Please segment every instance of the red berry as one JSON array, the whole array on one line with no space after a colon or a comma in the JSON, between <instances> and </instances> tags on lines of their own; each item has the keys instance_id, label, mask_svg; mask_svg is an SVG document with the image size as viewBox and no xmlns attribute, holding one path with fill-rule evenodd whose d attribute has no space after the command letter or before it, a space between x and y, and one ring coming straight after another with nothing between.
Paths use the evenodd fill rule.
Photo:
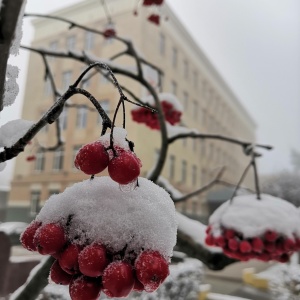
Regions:
<instances>
[{"instance_id":1,"label":"red berry","mask_svg":"<svg viewBox=\"0 0 300 300\"><path fill-rule=\"evenodd\" d=\"M40 222L32 221L22 234L21 233L20 240L23 247L30 251L37 251L37 246L34 242L34 237L38 228L42 225L41 224Z\"/></svg>"},{"instance_id":2,"label":"red berry","mask_svg":"<svg viewBox=\"0 0 300 300\"><path fill-rule=\"evenodd\" d=\"M213 236L211 235L207 235L205 239L205 243L209 246L211 246L215 245L215 240Z\"/></svg>"},{"instance_id":3,"label":"red berry","mask_svg":"<svg viewBox=\"0 0 300 300\"><path fill-rule=\"evenodd\" d=\"M266 252L259 254L257 257L257 259L261 260L265 262L270 261L271 259L271 255L268 253L264 253Z\"/></svg>"},{"instance_id":4,"label":"red berry","mask_svg":"<svg viewBox=\"0 0 300 300\"><path fill-rule=\"evenodd\" d=\"M66 242L66 239L63 227L58 224L53 223L49 223L44 225L38 229L34 238L34 242L37 246L37 249L39 253L44 255L49 254L53 254L58 252L62 249Z\"/></svg>"},{"instance_id":5,"label":"red berry","mask_svg":"<svg viewBox=\"0 0 300 300\"><path fill-rule=\"evenodd\" d=\"M264 236L265 240L269 242L273 242L277 239L278 235L275 231L270 230L266 232Z\"/></svg>"},{"instance_id":6,"label":"red berry","mask_svg":"<svg viewBox=\"0 0 300 300\"><path fill-rule=\"evenodd\" d=\"M212 228L212 226L210 225L208 226L207 226L205 231L207 235L208 234L211 232Z\"/></svg>"},{"instance_id":7,"label":"red berry","mask_svg":"<svg viewBox=\"0 0 300 300\"><path fill-rule=\"evenodd\" d=\"M36 160L36 156L35 155L31 155L31 156L26 157L26 159L28 162Z\"/></svg>"},{"instance_id":8,"label":"red berry","mask_svg":"<svg viewBox=\"0 0 300 300\"><path fill-rule=\"evenodd\" d=\"M244 240L245 241L241 241L240 245L239 243L239 248L241 253L250 253L252 250L251 244L248 241Z\"/></svg>"},{"instance_id":9,"label":"red berry","mask_svg":"<svg viewBox=\"0 0 300 300\"><path fill-rule=\"evenodd\" d=\"M156 14L151 14L148 18L148 19L150 22L155 24L158 25L160 24L160 16Z\"/></svg>"},{"instance_id":10,"label":"red berry","mask_svg":"<svg viewBox=\"0 0 300 300\"><path fill-rule=\"evenodd\" d=\"M262 240L260 238L256 237L257 238L253 238L251 244L252 244L252 248L254 252L260 253L262 252L264 248L264 244Z\"/></svg>"},{"instance_id":11,"label":"red berry","mask_svg":"<svg viewBox=\"0 0 300 300\"><path fill-rule=\"evenodd\" d=\"M109 162L108 166L108 170L109 174L112 179L120 184L124 185L136 180L140 173L140 169L141 165L140 161L134 153L129 151L119 151L116 156L112 158Z\"/></svg>"},{"instance_id":12,"label":"red berry","mask_svg":"<svg viewBox=\"0 0 300 300\"><path fill-rule=\"evenodd\" d=\"M144 0L143 3L144 6L150 6L154 4L154 0Z\"/></svg>"},{"instance_id":13,"label":"red berry","mask_svg":"<svg viewBox=\"0 0 300 300\"><path fill-rule=\"evenodd\" d=\"M106 295L110 297L126 297L132 290L134 285L134 281L133 270L131 265L123 261L115 261L108 265L108 266L104 271L102 278L103 286L103 290Z\"/></svg>"},{"instance_id":14,"label":"red berry","mask_svg":"<svg viewBox=\"0 0 300 300\"><path fill-rule=\"evenodd\" d=\"M99 278L92 278L83 276L79 276L81 277L73 278L70 284L69 289L70 296L72 300L97 300L100 295L101 289L101 279Z\"/></svg>"},{"instance_id":15,"label":"red berry","mask_svg":"<svg viewBox=\"0 0 300 300\"><path fill-rule=\"evenodd\" d=\"M239 242L235 239L233 238L229 240L228 243L228 248L233 251L237 251L239 247Z\"/></svg>"},{"instance_id":16,"label":"red berry","mask_svg":"<svg viewBox=\"0 0 300 300\"><path fill-rule=\"evenodd\" d=\"M103 246L99 244L93 244L84 248L80 253L78 259L80 272L85 275L88 276L93 277L97 277L101 275L106 267L109 263L106 253L106 248Z\"/></svg>"},{"instance_id":17,"label":"red berry","mask_svg":"<svg viewBox=\"0 0 300 300\"><path fill-rule=\"evenodd\" d=\"M225 240L224 236L220 236L216 238L215 239L215 244L218 246L223 248L226 244L226 240Z\"/></svg>"},{"instance_id":18,"label":"red berry","mask_svg":"<svg viewBox=\"0 0 300 300\"><path fill-rule=\"evenodd\" d=\"M108 28L104 30L103 35L105 38L109 38L114 37L116 36L116 32L115 29L111 28Z\"/></svg>"},{"instance_id":19,"label":"red berry","mask_svg":"<svg viewBox=\"0 0 300 300\"><path fill-rule=\"evenodd\" d=\"M65 272L60 266L57 260L53 263L53 264L50 270L50 277L53 282L57 284L65 285L69 285L73 276Z\"/></svg>"},{"instance_id":20,"label":"red berry","mask_svg":"<svg viewBox=\"0 0 300 300\"><path fill-rule=\"evenodd\" d=\"M167 261L162 257L158 251L143 251L137 258L135 262L136 274L138 279L144 286L144 290L147 292L151 292L155 291L166 278L169 274L169 269Z\"/></svg>"},{"instance_id":21,"label":"red berry","mask_svg":"<svg viewBox=\"0 0 300 300\"><path fill-rule=\"evenodd\" d=\"M135 291L141 292L144 291L144 287L142 283L135 277L134 280L135 280L133 288L134 292Z\"/></svg>"},{"instance_id":22,"label":"red berry","mask_svg":"<svg viewBox=\"0 0 300 300\"><path fill-rule=\"evenodd\" d=\"M107 151L106 151L104 146L98 141L94 142L86 145L79 149L74 161L75 167L83 172L88 175L92 175L97 174L101 172L108 166L109 158Z\"/></svg>"},{"instance_id":23,"label":"red berry","mask_svg":"<svg viewBox=\"0 0 300 300\"><path fill-rule=\"evenodd\" d=\"M295 250L296 246L295 241L289 238L288 238L286 239L285 239L283 243L284 249L284 250L288 252L293 251Z\"/></svg>"},{"instance_id":24,"label":"red berry","mask_svg":"<svg viewBox=\"0 0 300 300\"><path fill-rule=\"evenodd\" d=\"M264 245L265 250L270 253L273 253L275 250L275 244L271 242L265 242Z\"/></svg>"},{"instance_id":25,"label":"red berry","mask_svg":"<svg viewBox=\"0 0 300 300\"><path fill-rule=\"evenodd\" d=\"M71 244L61 253L61 254L59 258L59 263L62 269L69 274L71 274L71 275L79 273L79 270L78 257L81 250L81 247L77 245Z\"/></svg>"},{"instance_id":26,"label":"red berry","mask_svg":"<svg viewBox=\"0 0 300 300\"><path fill-rule=\"evenodd\" d=\"M153 0L153 3L156 5L162 5L164 0Z\"/></svg>"},{"instance_id":27,"label":"red berry","mask_svg":"<svg viewBox=\"0 0 300 300\"><path fill-rule=\"evenodd\" d=\"M235 231L232 229L226 229L224 233L225 238L229 240L230 239L234 238L235 236Z\"/></svg>"}]
</instances>

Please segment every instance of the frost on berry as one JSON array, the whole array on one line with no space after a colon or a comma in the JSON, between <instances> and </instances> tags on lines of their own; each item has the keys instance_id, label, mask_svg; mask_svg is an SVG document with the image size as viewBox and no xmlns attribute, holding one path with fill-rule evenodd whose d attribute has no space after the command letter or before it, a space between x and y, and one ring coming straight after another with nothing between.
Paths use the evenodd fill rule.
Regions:
<instances>
[{"instance_id":1,"label":"frost on berry","mask_svg":"<svg viewBox=\"0 0 300 300\"><path fill-rule=\"evenodd\" d=\"M110 264L104 271L102 279L103 286L103 290L106 295L110 297L127 297L133 288L135 280L134 281L133 269L130 264L123 261L115 261Z\"/></svg>"},{"instance_id":2,"label":"frost on berry","mask_svg":"<svg viewBox=\"0 0 300 300\"><path fill-rule=\"evenodd\" d=\"M69 285L73 276L65 272L60 266L58 262L59 261L55 261L51 267L50 272L50 281L51 281L57 284L65 285Z\"/></svg>"},{"instance_id":3,"label":"frost on berry","mask_svg":"<svg viewBox=\"0 0 300 300\"><path fill-rule=\"evenodd\" d=\"M32 221L22 234L21 233L20 240L23 247L30 251L35 251L37 250L37 246L34 242L34 238L37 231L41 224L40 222Z\"/></svg>"},{"instance_id":4,"label":"frost on berry","mask_svg":"<svg viewBox=\"0 0 300 300\"><path fill-rule=\"evenodd\" d=\"M101 290L102 286L101 285L101 280L98 278L93 278L82 276L78 277L73 277L73 278L69 286L69 292L72 300L97 300L99 297Z\"/></svg>"},{"instance_id":5,"label":"frost on berry","mask_svg":"<svg viewBox=\"0 0 300 300\"><path fill-rule=\"evenodd\" d=\"M158 251L166 258L171 257L174 246L176 242L177 224L176 214L174 204L167 192L150 181L144 178L139 178L139 185L136 189L129 193L125 193L120 190L118 184L109 177L99 177L92 180L86 180L69 187L61 194L52 195L41 210L37 217L37 221L48 223L67 222L69 216L73 216L68 227L68 239L80 245L86 245L87 241L94 242L100 242L108 249L112 249L116 252L121 251L127 245L125 256L132 251L139 254L142 249L150 249Z\"/></svg>"}]
</instances>

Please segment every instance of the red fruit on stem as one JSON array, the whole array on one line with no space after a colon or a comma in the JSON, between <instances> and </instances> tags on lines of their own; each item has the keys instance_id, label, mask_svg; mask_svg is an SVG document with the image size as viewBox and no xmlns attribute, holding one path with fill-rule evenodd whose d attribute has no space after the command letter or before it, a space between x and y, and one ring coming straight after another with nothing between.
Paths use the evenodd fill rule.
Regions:
<instances>
[{"instance_id":1,"label":"red fruit on stem","mask_svg":"<svg viewBox=\"0 0 300 300\"><path fill-rule=\"evenodd\" d=\"M73 278L69 286L69 290L70 296L72 300L96 300L99 298L102 286L101 283L101 279L99 278L92 278L84 276L79 276L81 277Z\"/></svg>"},{"instance_id":2,"label":"red fruit on stem","mask_svg":"<svg viewBox=\"0 0 300 300\"><path fill-rule=\"evenodd\" d=\"M283 254L276 259L277 261L283 263L287 263L290 259L290 255L286 253L284 254Z\"/></svg>"},{"instance_id":3,"label":"red fruit on stem","mask_svg":"<svg viewBox=\"0 0 300 300\"><path fill-rule=\"evenodd\" d=\"M220 236L216 238L215 239L215 244L218 246L223 248L226 244L226 240L225 240L224 236Z\"/></svg>"},{"instance_id":4,"label":"red fruit on stem","mask_svg":"<svg viewBox=\"0 0 300 300\"><path fill-rule=\"evenodd\" d=\"M31 156L26 157L26 159L28 162L36 160L36 156L35 155L31 155Z\"/></svg>"},{"instance_id":5,"label":"red fruit on stem","mask_svg":"<svg viewBox=\"0 0 300 300\"><path fill-rule=\"evenodd\" d=\"M94 142L86 145L79 149L78 153L76 155L74 163L76 168L88 175L92 175L97 174L101 172L108 166L109 158L107 151L106 151L104 146L98 141Z\"/></svg>"},{"instance_id":6,"label":"red fruit on stem","mask_svg":"<svg viewBox=\"0 0 300 300\"><path fill-rule=\"evenodd\" d=\"M251 244L252 244L252 248L254 252L260 253L262 252L264 248L264 244L262 240L260 238L256 237L257 238L253 238Z\"/></svg>"},{"instance_id":7,"label":"red fruit on stem","mask_svg":"<svg viewBox=\"0 0 300 300\"><path fill-rule=\"evenodd\" d=\"M151 292L155 291L166 278L169 274L169 267L167 261L162 257L158 251L152 251L144 251L136 258L135 264L136 274L138 279L144 286L144 290L147 292Z\"/></svg>"},{"instance_id":8,"label":"red fruit on stem","mask_svg":"<svg viewBox=\"0 0 300 300\"><path fill-rule=\"evenodd\" d=\"M61 254L59 258L59 263L62 269L69 274L73 275L79 273L79 269L78 258L80 252L82 248L78 245L70 244Z\"/></svg>"},{"instance_id":9,"label":"red fruit on stem","mask_svg":"<svg viewBox=\"0 0 300 300\"><path fill-rule=\"evenodd\" d=\"M205 231L207 235L208 234L211 232L212 227L210 224L209 227L208 225Z\"/></svg>"},{"instance_id":10,"label":"red fruit on stem","mask_svg":"<svg viewBox=\"0 0 300 300\"><path fill-rule=\"evenodd\" d=\"M270 230L266 232L264 236L265 240L269 242L273 242L277 239L278 235L277 232Z\"/></svg>"},{"instance_id":11,"label":"red fruit on stem","mask_svg":"<svg viewBox=\"0 0 300 300\"><path fill-rule=\"evenodd\" d=\"M135 277L134 280L135 280L133 288L134 291L140 292L144 291L144 287L142 283Z\"/></svg>"},{"instance_id":12,"label":"red fruit on stem","mask_svg":"<svg viewBox=\"0 0 300 300\"><path fill-rule=\"evenodd\" d=\"M155 5L162 5L164 0L152 0Z\"/></svg>"},{"instance_id":13,"label":"red fruit on stem","mask_svg":"<svg viewBox=\"0 0 300 300\"><path fill-rule=\"evenodd\" d=\"M250 253L252 251L252 247L250 243L251 242L249 242L245 240L243 241L241 241L239 245L239 249L241 253Z\"/></svg>"},{"instance_id":14,"label":"red fruit on stem","mask_svg":"<svg viewBox=\"0 0 300 300\"><path fill-rule=\"evenodd\" d=\"M109 263L109 261L106 254L106 249L103 245L97 244L96 243L88 246L83 249L80 253L78 259L80 272L85 275L91 277L97 277L102 275L104 270Z\"/></svg>"},{"instance_id":15,"label":"red fruit on stem","mask_svg":"<svg viewBox=\"0 0 300 300\"><path fill-rule=\"evenodd\" d=\"M235 231L232 229L226 229L224 233L225 238L229 240L229 239L233 239L235 236Z\"/></svg>"},{"instance_id":16,"label":"red fruit on stem","mask_svg":"<svg viewBox=\"0 0 300 300\"><path fill-rule=\"evenodd\" d=\"M205 243L209 246L211 246L215 245L215 240L213 236L211 235L207 235L205 239Z\"/></svg>"},{"instance_id":17,"label":"red fruit on stem","mask_svg":"<svg viewBox=\"0 0 300 300\"><path fill-rule=\"evenodd\" d=\"M239 248L239 242L235 239L233 238L229 240L228 243L228 248L232 251L237 251Z\"/></svg>"},{"instance_id":18,"label":"red fruit on stem","mask_svg":"<svg viewBox=\"0 0 300 300\"><path fill-rule=\"evenodd\" d=\"M155 24L158 25L160 24L160 16L156 14L151 14L148 18L148 19L150 22Z\"/></svg>"},{"instance_id":19,"label":"red fruit on stem","mask_svg":"<svg viewBox=\"0 0 300 300\"><path fill-rule=\"evenodd\" d=\"M38 229L36 233L34 238L34 242L37 246L37 249L39 253L44 255L49 254L54 254L60 251L66 243L66 238L65 233L63 227L58 224L54 223L50 223L42 226Z\"/></svg>"},{"instance_id":20,"label":"red fruit on stem","mask_svg":"<svg viewBox=\"0 0 300 300\"><path fill-rule=\"evenodd\" d=\"M132 266L126 262L122 261L115 261L108 265L108 266L104 271L102 278L103 286L103 291L107 296L112 297L126 297L132 291L134 284L135 280L134 279Z\"/></svg>"},{"instance_id":21,"label":"red fruit on stem","mask_svg":"<svg viewBox=\"0 0 300 300\"><path fill-rule=\"evenodd\" d=\"M110 38L116 36L116 32L115 29L111 28L108 28L104 30L103 34L105 38Z\"/></svg>"},{"instance_id":22,"label":"red fruit on stem","mask_svg":"<svg viewBox=\"0 0 300 300\"><path fill-rule=\"evenodd\" d=\"M109 174L112 179L120 184L127 184L135 180L136 180L140 173L140 169L141 165L140 161L134 153L129 151L122 151L117 154L117 156L112 158L109 162L108 166L108 170Z\"/></svg>"},{"instance_id":23,"label":"red fruit on stem","mask_svg":"<svg viewBox=\"0 0 300 300\"><path fill-rule=\"evenodd\" d=\"M41 224L40 222L32 221L22 234L21 233L20 240L23 247L30 251L37 251L37 246L34 242L34 237L38 228L42 225Z\"/></svg>"},{"instance_id":24,"label":"red fruit on stem","mask_svg":"<svg viewBox=\"0 0 300 300\"><path fill-rule=\"evenodd\" d=\"M144 0L143 2L143 6L150 6L154 4L154 0Z\"/></svg>"},{"instance_id":25,"label":"red fruit on stem","mask_svg":"<svg viewBox=\"0 0 300 300\"><path fill-rule=\"evenodd\" d=\"M50 270L50 278L54 283L64 285L69 285L71 281L73 276L65 272L60 266L57 260L53 263L53 264Z\"/></svg>"},{"instance_id":26,"label":"red fruit on stem","mask_svg":"<svg viewBox=\"0 0 300 300\"><path fill-rule=\"evenodd\" d=\"M275 243L271 242L265 242L264 245L265 250L270 253L273 253L275 250Z\"/></svg>"}]
</instances>

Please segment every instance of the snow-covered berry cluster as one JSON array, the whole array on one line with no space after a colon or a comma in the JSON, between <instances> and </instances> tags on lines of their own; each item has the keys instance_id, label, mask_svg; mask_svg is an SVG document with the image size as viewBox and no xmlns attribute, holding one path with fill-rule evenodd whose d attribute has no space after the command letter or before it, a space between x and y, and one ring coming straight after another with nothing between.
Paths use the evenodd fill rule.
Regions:
<instances>
[{"instance_id":1,"label":"snow-covered berry cluster","mask_svg":"<svg viewBox=\"0 0 300 300\"><path fill-rule=\"evenodd\" d=\"M182 113L182 107L177 98L169 94L160 94L159 96L166 121L172 125L174 125L180 122ZM160 126L157 114L152 112L148 109L141 107L132 110L131 112L133 120L139 123L143 123L152 129L159 130ZM148 97L146 101L152 100L151 105L153 100Z\"/></svg>"},{"instance_id":2,"label":"snow-covered berry cluster","mask_svg":"<svg viewBox=\"0 0 300 300\"><path fill-rule=\"evenodd\" d=\"M73 185L60 194L52 195L45 204L38 216L27 228L21 236L21 244L30 251L37 251L43 255L51 255L56 259L50 270L50 279L55 283L69 285L69 292L72 300L97 299L102 290L108 297L126 297L132 290L151 292L156 290L169 274L169 262L176 239L177 223L174 205L169 195L164 190L145 178L140 178L138 187L129 193L124 193L118 188L118 184L109 177L101 177L88 180Z\"/></svg>"},{"instance_id":3,"label":"snow-covered berry cluster","mask_svg":"<svg viewBox=\"0 0 300 300\"><path fill-rule=\"evenodd\" d=\"M299 214L296 207L292 204L284 200L267 195L262 195L260 200L257 200L255 195L248 195L235 197L232 201L228 201L219 207L210 218L205 241L207 245L221 247L225 255L243 261L254 259L265 261L274 260L280 262L287 262L294 251L300 251L300 225Z\"/></svg>"},{"instance_id":4,"label":"snow-covered berry cluster","mask_svg":"<svg viewBox=\"0 0 300 300\"><path fill-rule=\"evenodd\" d=\"M112 179L122 185L128 184L136 180L140 173L141 162L134 152L131 151L126 140L127 131L121 128L114 128L114 151L109 149L110 141L110 134L105 135L96 141L85 145L80 149L76 155L74 163L76 168L89 175L94 175L104 171L108 166L108 173Z\"/></svg>"}]
</instances>

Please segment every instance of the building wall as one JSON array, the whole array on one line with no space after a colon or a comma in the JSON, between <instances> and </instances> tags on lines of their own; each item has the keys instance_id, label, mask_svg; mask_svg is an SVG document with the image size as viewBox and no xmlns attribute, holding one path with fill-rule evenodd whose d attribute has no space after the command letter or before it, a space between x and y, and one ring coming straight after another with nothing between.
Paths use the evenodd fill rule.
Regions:
<instances>
[{"instance_id":1,"label":"building wall","mask_svg":"<svg viewBox=\"0 0 300 300\"><path fill-rule=\"evenodd\" d=\"M124 37L130 36L139 52L152 63L158 66L164 71L163 84L163 91L175 93L184 106L182 125L197 129L201 132L221 134L249 141L255 141L255 124L234 95L168 7L163 8L170 19L158 27L146 21L147 16L145 11L141 10L138 17L133 17L132 12L135 1L112 0L110 4L118 35ZM54 152L45 153L45 164L43 170L36 170L37 161L28 163L25 158L38 150L38 145L52 146L56 144L55 126L49 126L38 135L24 153L18 156L16 164L10 199L11 206L28 206L31 198L37 198L37 191L41 206L51 193L62 191L68 186L89 177L74 169L73 163L75 148L98 138L101 131L101 124L96 112L88 111L86 127L77 129L78 109L68 107L66 115L66 125L62 130L64 142L64 162L61 170L53 170ZM183 192L189 192L209 182L220 167L225 165L227 169L224 178L233 183L237 182L249 159L244 156L239 146L213 140L189 140L179 140L172 144L162 173L176 187ZM69 30L67 24L46 19L39 19L33 22L36 30L33 47L51 47L65 52L68 46L72 52L85 50L90 56L107 59L122 50L124 46L116 41L109 42L100 36L93 36L93 44L91 49L86 49L87 32L76 28ZM53 104L53 97L43 80L44 68L40 55L31 53L23 113L23 119L36 120ZM142 174L144 177L153 166L160 148L160 133L147 128L131 121L130 110L132 106L127 104L127 122L128 138L136 143L135 151L143 163ZM70 8L63 9L54 14L73 20L80 24L100 30L105 26L105 17L98 0L82 2ZM69 59L51 58L49 63L60 88L64 92L68 85L75 81L84 67L82 63ZM116 89L98 74L90 80L86 88L100 101L108 101L110 118L118 100ZM190 214L207 215L207 206L204 194L178 205L178 209ZM123 76L117 76L119 82L140 96L146 95L146 90L138 84ZM135 70L134 62L130 57L119 59L115 62L130 69ZM81 96L76 96L71 99L73 104L84 104L93 107ZM174 174L170 174L171 166L170 156L174 158ZM143 69L149 76L154 75L150 68ZM251 187L253 180L249 176L245 182ZM175 64L172 56L176 48L177 58ZM183 176L183 164L186 164L186 177ZM75 42L70 46L71 37L75 37ZM174 91L174 81L176 85L176 91ZM117 124L122 125L119 118ZM67 76L70 82L66 82Z\"/></svg>"}]
</instances>

